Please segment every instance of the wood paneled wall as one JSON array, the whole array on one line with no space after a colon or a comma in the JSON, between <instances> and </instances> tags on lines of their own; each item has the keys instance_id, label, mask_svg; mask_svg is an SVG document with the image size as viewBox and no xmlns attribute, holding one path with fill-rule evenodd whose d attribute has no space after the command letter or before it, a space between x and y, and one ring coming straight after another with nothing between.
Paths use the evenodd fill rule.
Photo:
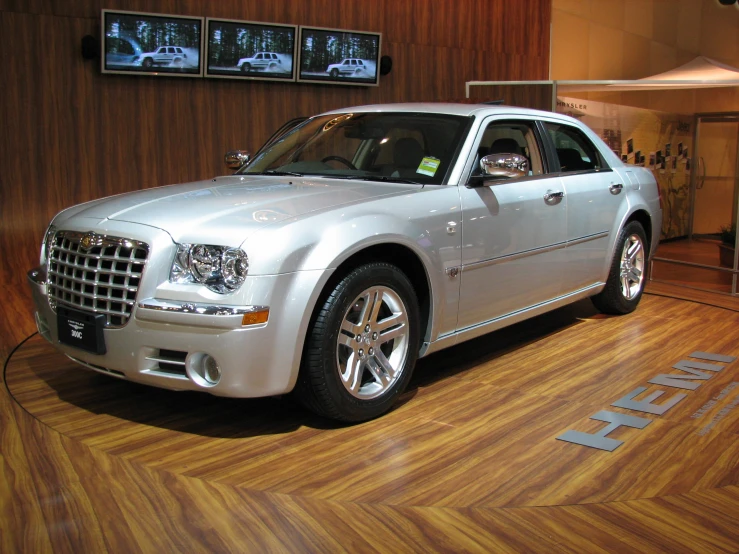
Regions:
<instances>
[{"instance_id":1,"label":"wood paneled wall","mask_svg":"<svg viewBox=\"0 0 739 554\"><path fill-rule=\"evenodd\" d=\"M40 240L50 217L65 207L95 198L153 186L193 180L226 173L221 156L231 148L256 149L280 124L291 118L350 105L404 101L430 101L464 97L464 82L471 80L526 80L547 78L551 0L444 0L271 0L266 2L221 0L0 0L0 197L0 277L4 283L25 288L24 272L36 263ZM85 34L100 35L100 10L104 8L297 24L383 32L383 53L393 57L393 70L374 88L204 79L138 77L99 74L99 61L82 60L79 41Z\"/></svg>"},{"instance_id":2,"label":"wood paneled wall","mask_svg":"<svg viewBox=\"0 0 739 554\"><path fill-rule=\"evenodd\" d=\"M553 111L553 85L549 84L518 84L514 85L483 85L470 87L470 102L482 102L490 100L502 100L505 105L531 108L550 111Z\"/></svg>"}]
</instances>

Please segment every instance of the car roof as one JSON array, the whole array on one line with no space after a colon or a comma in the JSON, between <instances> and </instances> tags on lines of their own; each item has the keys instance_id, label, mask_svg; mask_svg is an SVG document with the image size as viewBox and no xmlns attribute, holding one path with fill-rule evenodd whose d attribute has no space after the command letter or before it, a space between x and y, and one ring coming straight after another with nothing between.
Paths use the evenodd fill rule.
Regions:
<instances>
[{"instance_id":1,"label":"car roof","mask_svg":"<svg viewBox=\"0 0 739 554\"><path fill-rule=\"evenodd\" d=\"M352 112L398 112L429 113L466 116L509 115L524 115L556 119L572 123L578 121L573 118L552 112L504 105L471 104L455 103L392 103L388 104L365 105L334 110L324 113L328 114Z\"/></svg>"}]
</instances>

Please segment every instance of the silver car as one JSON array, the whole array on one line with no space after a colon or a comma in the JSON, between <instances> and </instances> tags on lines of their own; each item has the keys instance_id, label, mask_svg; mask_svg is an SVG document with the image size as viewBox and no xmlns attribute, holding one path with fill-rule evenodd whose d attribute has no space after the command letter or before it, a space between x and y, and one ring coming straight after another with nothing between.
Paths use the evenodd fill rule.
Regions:
<instances>
[{"instance_id":1,"label":"silver car","mask_svg":"<svg viewBox=\"0 0 739 554\"><path fill-rule=\"evenodd\" d=\"M552 113L500 106L440 104L400 104L348 108L312 117L276 138L234 174L194 183L138 191L70 207L54 217L45 236L39 267L29 272L39 333L74 361L104 374L169 389L195 390L228 397L258 397L291 392L308 407L325 416L347 421L362 421L385 413L407 386L417 358L589 296L603 312L621 314L634 311L642 295L646 265L657 244L662 220L658 188L649 170L624 165L590 129L572 118Z\"/></svg>"}]
</instances>

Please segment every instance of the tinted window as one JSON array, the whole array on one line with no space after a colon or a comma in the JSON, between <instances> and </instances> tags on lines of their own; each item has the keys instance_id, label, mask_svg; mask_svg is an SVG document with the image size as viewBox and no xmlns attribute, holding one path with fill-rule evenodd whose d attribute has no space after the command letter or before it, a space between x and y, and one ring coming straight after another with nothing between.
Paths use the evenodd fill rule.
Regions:
<instances>
[{"instance_id":1,"label":"tinted window","mask_svg":"<svg viewBox=\"0 0 739 554\"><path fill-rule=\"evenodd\" d=\"M551 123L544 124L554 144L562 172L586 171L603 168L603 163L595 147L582 131L576 128L566 125Z\"/></svg>"},{"instance_id":2,"label":"tinted window","mask_svg":"<svg viewBox=\"0 0 739 554\"><path fill-rule=\"evenodd\" d=\"M440 114L400 112L337 114L312 118L279 138L259 153L241 173L258 173L271 171L294 172L306 175L320 175L328 177L379 180L407 179L424 184L441 184L453 163L470 120L466 117Z\"/></svg>"}]
</instances>

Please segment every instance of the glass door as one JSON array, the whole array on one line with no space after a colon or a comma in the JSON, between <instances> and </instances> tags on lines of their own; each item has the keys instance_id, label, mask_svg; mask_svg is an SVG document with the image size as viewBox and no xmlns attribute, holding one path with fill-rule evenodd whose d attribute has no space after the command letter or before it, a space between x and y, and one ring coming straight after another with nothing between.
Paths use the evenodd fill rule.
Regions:
<instances>
[{"instance_id":1,"label":"glass door","mask_svg":"<svg viewBox=\"0 0 739 554\"><path fill-rule=\"evenodd\" d=\"M739 114L696 115L694 151L687 161L691 164L688 235L685 239L661 243L652 267L651 276L653 280L721 293L738 294L739 258L737 254L737 217L739 210Z\"/></svg>"},{"instance_id":2,"label":"glass door","mask_svg":"<svg viewBox=\"0 0 739 554\"><path fill-rule=\"evenodd\" d=\"M690 238L716 238L721 231L736 224L738 192L737 181L737 145L739 137L739 118L732 116L713 117L701 116L698 120L692 183L693 196Z\"/></svg>"}]
</instances>

